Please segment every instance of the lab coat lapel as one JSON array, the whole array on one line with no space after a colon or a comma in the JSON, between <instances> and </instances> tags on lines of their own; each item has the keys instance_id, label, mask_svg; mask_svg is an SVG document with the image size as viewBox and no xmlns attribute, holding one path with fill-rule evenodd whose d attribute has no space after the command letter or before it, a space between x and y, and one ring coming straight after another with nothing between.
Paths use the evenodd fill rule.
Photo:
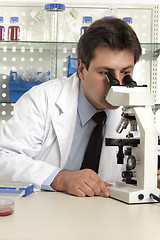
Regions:
<instances>
[{"instance_id":1,"label":"lab coat lapel","mask_svg":"<svg viewBox=\"0 0 160 240\"><path fill-rule=\"evenodd\" d=\"M68 158L69 153L71 148L74 132L76 120L77 112L78 97L79 87L79 80L76 76L72 78L74 79L69 79L70 83L65 84L59 98L56 103L56 104L59 108L61 113L56 119L52 121L53 123L54 129L56 133L58 141L61 158L60 163L60 168L63 168Z\"/></svg>"},{"instance_id":2,"label":"lab coat lapel","mask_svg":"<svg viewBox=\"0 0 160 240\"><path fill-rule=\"evenodd\" d=\"M60 168L63 168L66 162L70 151L73 138L75 125L76 117L76 108L75 110L65 113L61 114L56 121L53 122L55 131L57 136L60 152L61 157L60 164Z\"/></svg>"}]
</instances>

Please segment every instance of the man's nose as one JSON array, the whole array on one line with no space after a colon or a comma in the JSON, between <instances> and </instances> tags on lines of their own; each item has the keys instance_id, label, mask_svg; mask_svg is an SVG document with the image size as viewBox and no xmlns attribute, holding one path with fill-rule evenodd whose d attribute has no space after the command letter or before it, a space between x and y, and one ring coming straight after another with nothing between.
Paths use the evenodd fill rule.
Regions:
<instances>
[{"instance_id":1,"label":"man's nose","mask_svg":"<svg viewBox=\"0 0 160 240\"><path fill-rule=\"evenodd\" d=\"M117 72L118 73L114 73L114 76L119 80L120 84L121 85L122 85L122 81L123 77L121 73Z\"/></svg>"}]
</instances>

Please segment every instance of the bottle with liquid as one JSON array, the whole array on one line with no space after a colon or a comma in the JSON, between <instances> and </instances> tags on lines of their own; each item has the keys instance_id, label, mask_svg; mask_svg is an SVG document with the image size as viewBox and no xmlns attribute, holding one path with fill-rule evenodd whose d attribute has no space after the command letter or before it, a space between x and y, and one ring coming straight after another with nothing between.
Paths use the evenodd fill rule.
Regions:
<instances>
[{"instance_id":1,"label":"bottle with liquid","mask_svg":"<svg viewBox=\"0 0 160 240\"><path fill-rule=\"evenodd\" d=\"M64 24L60 27L58 23L58 19L59 19L63 20L64 18L63 13L65 9L65 5L63 4L56 3L52 3L50 4L46 4L44 8L46 12L45 30L45 40L50 41L63 41L63 34L60 33L63 31ZM60 38L57 37L60 36Z\"/></svg>"},{"instance_id":2,"label":"bottle with liquid","mask_svg":"<svg viewBox=\"0 0 160 240\"><path fill-rule=\"evenodd\" d=\"M81 37L83 35L86 30L87 30L89 26L92 22L92 17L90 16L84 16L82 19L82 26L80 31Z\"/></svg>"},{"instance_id":3,"label":"bottle with liquid","mask_svg":"<svg viewBox=\"0 0 160 240\"><path fill-rule=\"evenodd\" d=\"M0 41L4 41L5 35L5 27L3 25L4 20L3 16L0 16Z\"/></svg>"},{"instance_id":4,"label":"bottle with liquid","mask_svg":"<svg viewBox=\"0 0 160 240\"><path fill-rule=\"evenodd\" d=\"M19 41L20 39L20 27L18 25L19 21L19 17L10 17L10 26L8 28L8 40L11 41Z\"/></svg>"}]
</instances>

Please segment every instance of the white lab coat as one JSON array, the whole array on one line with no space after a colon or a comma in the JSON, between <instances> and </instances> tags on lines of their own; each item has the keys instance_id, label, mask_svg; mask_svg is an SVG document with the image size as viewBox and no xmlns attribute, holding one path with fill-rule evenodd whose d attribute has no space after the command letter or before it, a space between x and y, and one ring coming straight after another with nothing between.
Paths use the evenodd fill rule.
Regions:
<instances>
[{"instance_id":1,"label":"white lab coat","mask_svg":"<svg viewBox=\"0 0 160 240\"><path fill-rule=\"evenodd\" d=\"M61 79L51 80L38 86L34 87L20 98L15 105L14 110L14 115L1 130L0 141L0 182L8 182L12 181L17 182L32 182L36 188L41 188L41 185L46 178L57 168L63 168L67 160L70 150L73 138L77 113L77 108L79 85L79 80L75 73L68 79ZM103 144L99 170L99 176L105 181L112 182L120 178L120 173L122 166L118 166L116 162L116 155L117 147L107 147ZM121 111L120 109L118 110L112 110L107 120L107 124L105 133L105 137L123 137L116 133L115 129L120 119ZM124 137L126 135L126 131L122 133Z\"/></svg>"}]
</instances>

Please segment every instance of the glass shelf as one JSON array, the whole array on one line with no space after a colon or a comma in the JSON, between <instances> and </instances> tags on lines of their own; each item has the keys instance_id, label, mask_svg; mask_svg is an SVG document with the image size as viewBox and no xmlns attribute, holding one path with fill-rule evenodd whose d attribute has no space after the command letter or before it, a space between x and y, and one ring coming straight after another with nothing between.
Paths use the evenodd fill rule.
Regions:
<instances>
[{"instance_id":1,"label":"glass shelf","mask_svg":"<svg viewBox=\"0 0 160 240\"><path fill-rule=\"evenodd\" d=\"M55 77L61 77L66 76L67 67L68 61L68 56L71 55L74 59L76 56L76 50L77 42L61 42L27 41L2 41L0 44L0 50L2 58L1 74L1 80L0 103L10 103L8 99L9 99L9 93L8 89L9 79L9 73L12 67L12 65L22 67L22 69L30 68L34 66L37 70L42 67L45 71L52 70L53 74L55 71ZM159 56L160 48L160 43L141 43L142 51L142 59L145 59L146 61L145 65L138 70L138 75L140 75L139 79L142 79L141 73L140 71L144 69L148 78L147 86L150 86L150 78L148 77L151 71L151 62L155 57L155 59ZM7 66L6 73L3 69L3 65ZM7 84L5 88L3 88L3 84ZM2 97L2 94L5 94L5 97Z\"/></svg>"},{"instance_id":2,"label":"glass shelf","mask_svg":"<svg viewBox=\"0 0 160 240\"><path fill-rule=\"evenodd\" d=\"M30 50L30 48L31 46L38 50L39 48L43 48L45 50L49 50L53 47L54 48L55 46L57 51L61 51L65 48L63 47L67 47L67 49L71 49L77 45L77 42L56 42L38 41L1 41L0 44L0 50L3 50L4 52L4 46L7 47L7 50L11 50L14 46L19 50L23 47L25 47L26 50ZM153 53L156 58L156 56L158 57L160 53L160 43L141 43L142 51L143 54Z\"/></svg>"},{"instance_id":3,"label":"glass shelf","mask_svg":"<svg viewBox=\"0 0 160 240\"><path fill-rule=\"evenodd\" d=\"M26 51L31 49L29 48L33 47L35 50L39 50L40 48L47 51L51 50L52 48L55 49L57 50L55 51L63 51L65 46L66 47L70 50L74 47L76 47L77 43L75 42L53 42L35 41L2 41L4 42L0 42L0 51L8 51L13 50L13 47L16 47L17 50L22 50L22 48L25 48Z\"/></svg>"}]
</instances>

